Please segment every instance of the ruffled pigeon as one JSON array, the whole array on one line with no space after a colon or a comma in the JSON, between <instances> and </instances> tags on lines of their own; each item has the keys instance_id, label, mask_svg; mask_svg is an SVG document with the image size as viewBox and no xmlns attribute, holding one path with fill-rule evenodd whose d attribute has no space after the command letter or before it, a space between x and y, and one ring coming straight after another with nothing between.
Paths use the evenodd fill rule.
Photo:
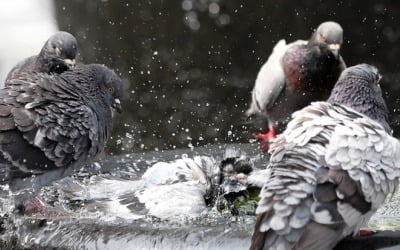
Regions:
<instances>
[{"instance_id":1,"label":"ruffled pigeon","mask_svg":"<svg viewBox=\"0 0 400 250\"><path fill-rule=\"evenodd\" d=\"M102 65L92 64L88 65L80 65L61 74L49 74L29 72L25 72L18 77L7 81L7 87L0 90L0 184L9 184L12 190L39 187L53 180L52 172L66 169L73 166L80 166L95 157L104 149L106 141L110 136L112 124L112 107L120 111L120 102L118 98L122 95L122 82L115 72ZM33 182L29 182L23 178L35 175L38 180Z\"/></svg>"},{"instance_id":2,"label":"ruffled pigeon","mask_svg":"<svg viewBox=\"0 0 400 250\"><path fill-rule=\"evenodd\" d=\"M265 116L268 120L269 132L264 134L258 134L257 138L264 141L264 146L267 150L269 140L275 137L276 133L276 126L278 122L287 120L293 112L302 108L314 101L325 100L328 98L331 91L340 74L346 67L342 58L339 54L339 50L343 40L343 31L340 25L334 22L323 22L317 29L308 41L298 40L292 43L288 44L283 39L278 42L267 61L261 68L258 74L252 93L252 101L250 107L245 114L247 118L253 115L260 115Z\"/></svg>"},{"instance_id":3,"label":"ruffled pigeon","mask_svg":"<svg viewBox=\"0 0 400 250\"><path fill-rule=\"evenodd\" d=\"M361 226L365 226L369 219L384 202L386 197L394 193L398 186L400 171L400 145L398 140L392 137L391 130L388 123L388 111L379 86L380 75L375 67L364 64L344 69L327 102L315 102L299 111L295 112L285 131L272 142L270 149L271 157L269 165L271 169L271 176L265 183L260 194L261 198L257 210L258 215L252 239L251 249L331 249L344 237L358 232Z\"/></svg>"},{"instance_id":4,"label":"ruffled pigeon","mask_svg":"<svg viewBox=\"0 0 400 250\"><path fill-rule=\"evenodd\" d=\"M47 40L38 55L35 55L25 59L12 68L6 77L6 81L12 79L17 78L20 74L24 72L28 72L55 73L61 73L69 69L75 65L75 60L77 52L77 42L74 36L67 32L60 31L56 33Z\"/></svg>"}]
</instances>

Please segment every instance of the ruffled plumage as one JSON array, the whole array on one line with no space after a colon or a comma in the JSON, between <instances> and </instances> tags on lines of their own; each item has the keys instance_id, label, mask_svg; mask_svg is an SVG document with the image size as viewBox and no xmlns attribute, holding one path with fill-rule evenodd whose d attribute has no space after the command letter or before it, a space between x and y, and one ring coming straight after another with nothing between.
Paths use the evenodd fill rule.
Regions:
<instances>
[{"instance_id":1,"label":"ruffled plumage","mask_svg":"<svg viewBox=\"0 0 400 250\"><path fill-rule=\"evenodd\" d=\"M80 165L92 159L102 151L110 135L112 118L111 108L114 102L122 93L122 82L114 72L104 66L94 64L80 66L71 71L67 71L59 75L50 75L42 73L25 73L15 79L8 80L6 88L0 90L0 160L1 164L0 179L2 183L9 183L13 187L13 181L34 174L42 174L51 170L67 168L72 165ZM111 86L114 90L112 95L106 90Z\"/></svg>"},{"instance_id":2,"label":"ruffled plumage","mask_svg":"<svg viewBox=\"0 0 400 250\"><path fill-rule=\"evenodd\" d=\"M269 166L271 170L271 177L266 181L260 194L261 198L257 211L258 216L252 241L252 249L291 249L295 247L301 249L331 249L345 236L356 233L385 201L386 197L394 193L398 186L400 155L400 145L397 139L393 138L386 119L388 111L384 103L379 87L377 70L369 65L358 65L345 70L334 88L329 102L316 102L301 110L294 113L286 129L271 145L270 151L271 155ZM369 104L374 112L363 112ZM357 91L361 88L367 88L371 91ZM356 97L363 99L360 103Z\"/></svg>"}]
</instances>

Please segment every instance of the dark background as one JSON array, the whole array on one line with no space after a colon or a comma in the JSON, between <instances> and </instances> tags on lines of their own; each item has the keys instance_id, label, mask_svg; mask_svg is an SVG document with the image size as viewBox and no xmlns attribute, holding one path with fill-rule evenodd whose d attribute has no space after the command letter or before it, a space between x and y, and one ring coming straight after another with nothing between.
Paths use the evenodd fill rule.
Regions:
<instances>
[{"instance_id":1,"label":"dark background","mask_svg":"<svg viewBox=\"0 0 400 250\"><path fill-rule=\"evenodd\" d=\"M331 20L339 22L344 30L344 43L341 53L347 64L352 65L364 62L376 65L384 77L381 83L391 112L392 125L397 135L400 131L399 124L400 119L397 110L400 106L398 95L399 91L400 25L400 1L328 1L256 0L248 1L198 0L111 1L55 0L58 28L71 32L79 41L80 61L86 63L103 63L119 72L126 83L126 95L123 101L124 114L115 116L113 137L108 146L108 153L126 153L134 151L165 149L202 145L209 143L238 142L248 142L260 126L242 124L241 117L250 100L250 93L259 68L267 59L277 41L284 38L289 42L299 39L308 39L314 29L323 21Z\"/></svg>"}]
</instances>

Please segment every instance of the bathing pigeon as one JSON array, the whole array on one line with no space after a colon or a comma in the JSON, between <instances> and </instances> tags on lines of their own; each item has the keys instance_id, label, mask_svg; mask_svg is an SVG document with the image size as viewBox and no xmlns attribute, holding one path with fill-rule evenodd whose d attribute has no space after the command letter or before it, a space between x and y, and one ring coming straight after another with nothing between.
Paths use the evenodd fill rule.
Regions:
<instances>
[{"instance_id":1,"label":"bathing pigeon","mask_svg":"<svg viewBox=\"0 0 400 250\"><path fill-rule=\"evenodd\" d=\"M69 69L75 65L75 60L77 52L77 41L74 36L67 32L60 31L56 33L47 40L38 55L32 56L23 60L13 67L6 77L6 81L12 79L17 78L21 73L26 72L40 72L49 74L50 73L61 73Z\"/></svg>"},{"instance_id":2,"label":"bathing pigeon","mask_svg":"<svg viewBox=\"0 0 400 250\"><path fill-rule=\"evenodd\" d=\"M0 90L0 184L9 184L13 190L45 184L51 181L53 170L58 170L77 165L81 165L92 159L102 151L111 132L112 120L112 108L121 110L119 98L122 94L122 82L115 72L104 66L96 64L80 65L61 74L50 74L31 72L25 72L16 78L8 80L5 88ZM39 179L33 183L29 183L22 178L32 175L39 177L45 175L44 179Z\"/></svg>"},{"instance_id":3,"label":"bathing pigeon","mask_svg":"<svg viewBox=\"0 0 400 250\"><path fill-rule=\"evenodd\" d=\"M111 176L93 176L82 181L72 178L65 178L57 182L55 187L61 200L74 201L84 201L82 211L95 212L101 212L109 218L115 217L130 219L141 219L148 216L171 220L180 220L184 218L197 218L206 214L215 203L216 199L222 199L223 195L227 194L231 196L245 190L256 178L250 176L254 169L251 160L247 157L230 151L222 160L213 156L195 156L191 158L185 157L168 162L158 162L149 167L139 179L128 179Z\"/></svg>"},{"instance_id":4,"label":"bathing pigeon","mask_svg":"<svg viewBox=\"0 0 400 250\"><path fill-rule=\"evenodd\" d=\"M285 131L272 142L270 149L271 157L269 165L271 172L270 178L266 180L260 194L261 198L256 211L258 215L251 243L251 249L332 249L340 240L349 235L357 233L361 226L365 226L369 219L384 202L386 197L394 193L399 185L400 165L400 145L398 140L392 137L392 132L388 124L388 111L379 86L380 75L375 67L365 64L344 69L327 102L315 102L299 111L295 112Z\"/></svg>"},{"instance_id":5,"label":"bathing pigeon","mask_svg":"<svg viewBox=\"0 0 400 250\"><path fill-rule=\"evenodd\" d=\"M257 138L263 140L267 149L269 140L275 137L277 123L288 119L293 112L302 108L314 101L327 100L332 89L340 74L346 66L342 58L339 54L339 50L343 40L343 30L339 24L331 21L320 24L317 29L308 41L299 40L292 43L286 44L285 40L280 40L276 45L267 61L261 68L258 74L252 93L252 101L250 107L245 113L248 120L252 115L262 115L268 119L269 132L264 134L258 134Z\"/></svg>"}]
</instances>

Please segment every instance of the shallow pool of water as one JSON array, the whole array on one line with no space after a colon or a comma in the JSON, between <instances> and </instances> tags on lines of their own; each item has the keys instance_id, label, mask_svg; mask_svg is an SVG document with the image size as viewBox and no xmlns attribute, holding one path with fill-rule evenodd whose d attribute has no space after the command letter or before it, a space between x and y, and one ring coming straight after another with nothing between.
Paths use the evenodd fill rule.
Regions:
<instances>
[{"instance_id":1,"label":"shallow pool of water","mask_svg":"<svg viewBox=\"0 0 400 250\"><path fill-rule=\"evenodd\" d=\"M117 249L129 246L137 249L248 249L253 228L255 217L247 215L235 216L228 210L220 211L214 207L210 207L207 212L197 218L183 218L179 220L162 220L149 216L134 220L115 214L107 214L80 209L87 204L81 203L71 203L58 197L57 185L51 185L43 190L41 194L44 199L52 204L54 208L41 215L24 216L14 215L4 219L3 226L6 230L2 232L0 248L14 247L25 248L60 248L75 249L83 247L87 249ZM237 150L253 159L255 167L264 168L268 161L265 155L261 155L257 146L249 144L222 144L189 149L183 149L159 152L137 153L113 157L101 162L94 163L75 174L76 182L84 182L94 175L127 179L134 181L140 179L146 169L156 162L161 161L169 161L184 157L191 157L199 155L221 158L227 147ZM371 220L370 227L376 230L400 230L399 206L400 202L400 195L396 194ZM361 249L366 240L347 243L356 249ZM394 245L380 238L374 241L376 246ZM343 247L337 249L346 249L346 245ZM390 240L395 236L389 236Z\"/></svg>"}]
</instances>

